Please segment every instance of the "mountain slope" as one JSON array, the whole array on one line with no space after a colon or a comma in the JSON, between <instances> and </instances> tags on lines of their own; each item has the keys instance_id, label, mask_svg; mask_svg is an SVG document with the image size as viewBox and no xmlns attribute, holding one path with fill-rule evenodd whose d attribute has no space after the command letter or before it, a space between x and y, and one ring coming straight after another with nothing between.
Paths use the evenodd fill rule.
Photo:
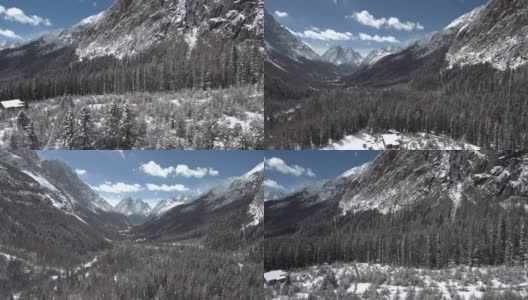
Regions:
<instances>
[{"instance_id":1,"label":"mountain slope","mask_svg":"<svg viewBox=\"0 0 528 300\"><path fill-rule=\"evenodd\" d=\"M265 11L265 26L264 38L266 51L264 60L266 76L265 81L266 97L284 97L296 93L296 90L313 90L326 85L325 81L329 80L333 80L338 77L339 71L335 65L322 60L320 56L301 40L286 28L277 22L272 15Z\"/></svg>"},{"instance_id":2,"label":"mountain slope","mask_svg":"<svg viewBox=\"0 0 528 300\"><path fill-rule=\"evenodd\" d=\"M488 73L517 68L526 64L528 55L525 38L528 30L524 25L528 20L528 10L523 0L491 0L484 7L479 7L455 20L442 30L431 34L416 42L400 52L386 56L368 68L364 68L347 79L347 81L356 84L380 86L419 81L424 74L440 74L447 71L456 72L471 66L486 65L491 68ZM475 73L470 75L476 77L480 75Z\"/></svg>"},{"instance_id":3,"label":"mountain slope","mask_svg":"<svg viewBox=\"0 0 528 300\"><path fill-rule=\"evenodd\" d=\"M528 154L524 152L484 153L469 151L402 151L400 152L383 152L372 162L343 176L311 186L282 199L265 202L266 226L266 235L270 236L296 232L302 229L304 224L313 223L314 219L319 220L372 211L382 214L411 210L415 207L423 205L431 207L447 207L452 219L464 208L492 204L507 207L523 206L528 205Z\"/></svg>"},{"instance_id":4,"label":"mountain slope","mask_svg":"<svg viewBox=\"0 0 528 300\"><path fill-rule=\"evenodd\" d=\"M259 165L249 172L241 176L228 179L201 195L191 202L173 208L156 219L152 219L136 229L135 232L149 239L170 240L199 239L203 238L216 240L210 243L230 243L229 239L222 241L221 236L230 236L231 242L238 239L241 231L248 231L253 232L257 226L262 224L263 217L261 207L263 200L262 186L263 180L263 163Z\"/></svg>"},{"instance_id":5,"label":"mountain slope","mask_svg":"<svg viewBox=\"0 0 528 300\"><path fill-rule=\"evenodd\" d=\"M369 66L375 63L384 57L398 52L402 50L402 48L393 46L387 46L380 49L374 49L369 52L365 58L361 61L361 65L364 65Z\"/></svg>"},{"instance_id":6,"label":"mountain slope","mask_svg":"<svg viewBox=\"0 0 528 300\"><path fill-rule=\"evenodd\" d=\"M76 192L75 187L70 186L72 195L60 185L56 184L54 175L47 170L34 152L24 151L14 152L0 151L0 211L2 211L0 239L0 247L4 247L3 252L14 252L23 257L33 252L53 264L63 264L73 261L78 261L82 255L88 252L108 247L108 243L105 239L105 235L111 237L110 233L101 226L91 223L95 218L105 219L96 215L101 214L105 216L106 212L98 208L106 206L102 203L89 197L84 198L83 190ZM85 212L91 208L97 208L92 215ZM113 225L114 221L105 224ZM90 204L85 208L83 204Z\"/></svg>"},{"instance_id":7,"label":"mountain slope","mask_svg":"<svg viewBox=\"0 0 528 300\"><path fill-rule=\"evenodd\" d=\"M167 199L159 201L155 207L151 210L149 214L149 218L157 218L164 214L164 213L177 206L180 205L187 203L189 201L189 197L180 195L169 199Z\"/></svg>"},{"instance_id":8,"label":"mountain slope","mask_svg":"<svg viewBox=\"0 0 528 300\"><path fill-rule=\"evenodd\" d=\"M131 90L137 84L131 76L121 80L119 88L109 75L119 70L131 75L136 68L163 64L164 68L157 68L157 74L164 73L165 78L170 78L169 74L188 78L190 69L204 65L225 65L229 71L244 77L247 83L258 80L258 65L252 65L253 73L248 75L250 64L262 59L263 16L261 11L263 4L262 0L242 1L232 0L222 1L188 0L146 0L142 1L116 0L108 10L84 20L71 28L47 34L24 45L0 52L0 84L7 86L20 86L23 92L18 92L13 88L0 97L14 97L32 100L73 93L77 94L119 92ZM171 89L197 86L196 78L189 80L179 78L180 82L172 82ZM26 90L25 81L16 82L28 78L34 78L40 92L33 94ZM215 87L235 84L233 77L212 81ZM102 88L95 85L83 85L82 80L97 81L110 81ZM159 90L159 86L149 86L144 78L141 90ZM147 73L141 75L151 79L158 75ZM209 71L211 77L220 77L220 73ZM170 61L181 66L177 68L163 61ZM57 91L49 90L53 80Z\"/></svg>"}]
</instances>

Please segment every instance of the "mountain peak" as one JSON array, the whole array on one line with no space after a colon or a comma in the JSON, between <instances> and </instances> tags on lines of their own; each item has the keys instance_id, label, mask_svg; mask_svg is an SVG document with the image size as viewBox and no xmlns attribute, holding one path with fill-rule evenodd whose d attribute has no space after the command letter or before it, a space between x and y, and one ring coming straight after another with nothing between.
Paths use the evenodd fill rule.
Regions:
<instances>
[{"instance_id":1,"label":"mountain peak","mask_svg":"<svg viewBox=\"0 0 528 300\"><path fill-rule=\"evenodd\" d=\"M323 54L322 59L335 65L349 65L358 66L363 62L363 57L357 52L352 48L348 47L344 47L340 45L337 45L330 48Z\"/></svg>"},{"instance_id":2,"label":"mountain peak","mask_svg":"<svg viewBox=\"0 0 528 300\"><path fill-rule=\"evenodd\" d=\"M151 212L151 208L149 204L145 202L140 198L124 197L115 207L115 211L123 214L128 216L135 215L147 216Z\"/></svg>"}]
</instances>

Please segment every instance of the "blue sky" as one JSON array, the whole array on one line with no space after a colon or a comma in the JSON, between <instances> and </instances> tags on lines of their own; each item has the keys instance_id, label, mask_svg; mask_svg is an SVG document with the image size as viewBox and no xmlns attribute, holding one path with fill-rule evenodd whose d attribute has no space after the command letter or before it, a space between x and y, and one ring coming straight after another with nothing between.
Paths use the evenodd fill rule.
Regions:
<instances>
[{"instance_id":1,"label":"blue sky","mask_svg":"<svg viewBox=\"0 0 528 300\"><path fill-rule=\"evenodd\" d=\"M68 28L76 24L85 18L96 14L108 8L113 2L113 0L13 0L0 0L0 41L8 41L21 43L28 41L45 33L51 31L64 28Z\"/></svg>"},{"instance_id":2,"label":"blue sky","mask_svg":"<svg viewBox=\"0 0 528 300\"><path fill-rule=\"evenodd\" d=\"M81 179L91 186L113 206L125 196L141 197L153 206L160 200L166 199L178 195L197 195L227 178L244 174L263 161L263 153L259 151L37 151L42 160L56 159L61 160L77 171Z\"/></svg>"},{"instance_id":3,"label":"blue sky","mask_svg":"<svg viewBox=\"0 0 528 300\"><path fill-rule=\"evenodd\" d=\"M265 187L265 191L270 192L280 192L285 193L292 192L317 181L332 179L355 167L362 165L374 159L380 153L377 151L266 151Z\"/></svg>"},{"instance_id":4,"label":"blue sky","mask_svg":"<svg viewBox=\"0 0 528 300\"><path fill-rule=\"evenodd\" d=\"M388 45L405 46L428 33L442 29L455 19L479 6L486 4L487 0L359 0L265 0L265 8L282 24L293 31L302 34L302 39L320 53L329 47L338 44L355 48L363 55L370 49L383 47Z\"/></svg>"}]
</instances>

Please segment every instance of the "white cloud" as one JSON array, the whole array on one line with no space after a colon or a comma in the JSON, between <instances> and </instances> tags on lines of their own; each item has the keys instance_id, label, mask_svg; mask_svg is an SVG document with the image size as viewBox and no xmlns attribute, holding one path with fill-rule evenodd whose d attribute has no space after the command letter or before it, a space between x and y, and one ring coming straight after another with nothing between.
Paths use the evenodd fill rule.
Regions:
<instances>
[{"instance_id":1,"label":"white cloud","mask_svg":"<svg viewBox=\"0 0 528 300\"><path fill-rule=\"evenodd\" d=\"M155 162L151 160L149 163L141 165L140 170L149 175L153 176L166 178L172 174L187 177L203 178L205 175L216 176L220 173L218 170L211 168L207 168L197 167L195 170L183 164L178 165L175 167L170 167L164 168Z\"/></svg>"},{"instance_id":2,"label":"white cloud","mask_svg":"<svg viewBox=\"0 0 528 300\"><path fill-rule=\"evenodd\" d=\"M360 39L366 41L382 42L395 43L400 43L400 41L394 37L392 36L380 36L376 35L372 36L364 33L360 33L359 36Z\"/></svg>"},{"instance_id":3,"label":"white cloud","mask_svg":"<svg viewBox=\"0 0 528 300\"><path fill-rule=\"evenodd\" d=\"M170 186L165 184L161 185L150 184L146 184L147 189L150 191L162 191L166 192L181 191L179 192L189 191L189 189L183 185L179 184L171 185Z\"/></svg>"},{"instance_id":4,"label":"white cloud","mask_svg":"<svg viewBox=\"0 0 528 300\"><path fill-rule=\"evenodd\" d=\"M178 165L175 169L174 173L181 176L188 177L202 178L208 174L209 170L206 168L197 167L196 169L189 168L187 165L181 164L183 165ZM218 171L212 170L216 172Z\"/></svg>"},{"instance_id":5,"label":"white cloud","mask_svg":"<svg viewBox=\"0 0 528 300\"><path fill-rule=\"evenodd\" d=\"M144 164L139 168L143 171L143 172L149 175L153 176L166 178L169 175L174 171L174 167L163 168L155 162L153 161L148 162L150 163Z\"/></svg>"},{"instance_id":6,"label":"white cloud","mask_svg":"<svg viewBox=\"0 0 528 300\"><path fill-rule=\"evenodd\" d=\"M87 171L82 169L75 169L75 172L79 175L81 176L87 174Z\"/></svg>"},{"instance_id":7,"label":"white cloud","mask_svg":"<svg viewBox=\"0 0 528 300\"><path fill-rule=\"evenodd\" d=\"M95 190L100 192L113 193L125 193L138 192L144 189L138 184L128 184L120 182L112 184L113 183L107 182L106 183L92 188Z\"/></svg>"},{"instance_id":8,"label":"white cloud","mask_svg":"<svg viewBox=\"0 0 528 300\"><path fill-rule=\"evenodd\" d=\"M0 36L1 36L13 39L18 39L22 40L22 37L21 37L14 32L10 30L5 29L7 30L0 29Z\"/></svg>"},{"instance_id":9,"label":"white cloud","mask_svg":"<svg viewBox=\"0 0 528 300\"><path fill-rule=\"evenodd\" d=\"M290 30L294 35L298 36L298 37L324 41L345 41L357 39L352 33L348 32L338 32L332 29L321 30L315 27L312 28L303 32L295 32Z\"/></svg>"},{"instance_id":10,"label":"white cloud","mask_svg":"<svg viewBox=\"0 0 528 300\"><path fill-rule=\"evenodd\" d=\"M420 23L408 22L401 22L397 17L383 18L377 19L371 14L368 11L364 10L360 12L355 12L350 16L345 17L354 20L364 25L378 29L384 28L388 28L398 30L408 31L417 30L424 30L424 27Z\"/></svg>"},{"instance_id":11,"label":"white cloud","mask_svg":"<svg viewBox=\"0 0 528 300\"><path fill-rule=\"evenodd\" d=\"M35 26L43 25L46 26L52 26L51 20L34 15L29 16L24 13L21 9L14 7L10 8L6 8L0 5L0 15L4 15L5 20L18 22L24 24L29 24Z\"/></svg>"},{"instance_id":12,"label":"white cloud","mask_svg":"<svg viewBox=\"0 0 528 300\"><path fill-rule=\"evenodd\" d=\"M285 18L289 16L287 12L275 11L275 15L280 18Z\"/></svg>"},{"instance_id":13,"label":"white cloud","mask_svg":"<svg viewBox=\"0 0 528 300\"><path fill-rule=\"evenodd\" d=\"M283 186L279 184L276 181L269 179L265 180L264 181L264 186L269 188L276 189L285 190L287 189Z\"/></svg>"},{"instance_id":14,"label":"white cloud","mask_svg":"<svg viewBox=\"0 0 528 300\"><path fill-rule=\"evenodd\" d=\"M311 177L316 177L315 173L310 169L295 165L290 166L281 159L276 157L264 160L267 168L268 169L273 170L284 174L296 176L300 176L305 175Z\"/></svg>"}]
</instances>

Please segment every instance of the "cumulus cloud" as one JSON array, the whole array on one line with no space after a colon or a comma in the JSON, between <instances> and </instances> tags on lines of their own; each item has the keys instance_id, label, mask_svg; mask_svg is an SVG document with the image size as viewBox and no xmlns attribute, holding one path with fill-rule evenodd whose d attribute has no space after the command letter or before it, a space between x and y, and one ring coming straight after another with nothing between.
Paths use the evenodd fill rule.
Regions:
<instances>
[{"instance_id":1,"label":"cumulus cloud","mask_svg":"<svg viewBox=\"0 0 528 300\"><path fill-rule=\"evenodd\" d=\"M181 184L170 185L162 184L164 185L147 184L146 186L149 191L155 191L172 192L177 191L182 192L189 191L189 189L183 185Z\"/></svg>"},{"instance_id":2,"label":"cumulus cloud","mask_svg":"<svg viewBox=\"0 0 528 300\"><path fill-rule=\"evenodd\" d=\"M113 193L127 193L138 192L144 189L138 184L128 184L120 182L112 184L113 183L107 182L104 184L102 184L96 187L93 187L93 189L100 192Z\"/></svg>"},{"instance_id":3,"label":"cumulus cloud","mask_svg":"<svg viewBox=\"0 0 528 300\"><path fill-rule=\"evenodd\" d=\"M275 15L280 18L285 18L289 16L287 12L275 11Z\"/></svg>"},{"instance_id":4,"label":"cumulus cloud","mask_svg":"<svg viewBox=\"0 0 528 300\"><path fill-rule=\"evenodd\" d=\"M5 29L7 30L0 29L0 36L1 36L13 39L18 39L22 40L22 37L21 37L14 32L10 30Z\"/></svg>"},{"instance_id":5,"label":"cumulus cloud","mask_svg":"<svg viewBox=\"0 0 528 300\"><path fill-rule=\"evenodd\" d=\"M149 163L141 165L140 169L145 173L152 176L161 177L165 178L169 175L174 171L174 167L163 168L155 162L154 161L150 161Z\"/></svg>"},{"instance_id":6,"label":"cumulus cloud","mask_svg":"<svg viewBox=\"0 0 528 300\"><path fill-rule=\"evenodd\" d=\"M264 186L269 188L282 190L286 190L287 189L283 186L279 184L276 181L269 179L265 180L264 181Z\"/></svg>"},{"instance_id":7,"label":"cumulus cloud","mask_svg":"<svg viewBox=\"0 0 528 300\"><path fill-rule=\"evenodd\" d=\"M372 36L364 33L360 33L359 36L360 39L366 41L382 42L395 43L400 43L400 41L394 37L392 36L380 36L376 35Z\"/></svg>"},{"instance_id":8,"label":"cumulus cloud","mask_svg":"<svg viewBox=\"0 0 528 300\"><path fill-rule=\"evenodd\" d=\"M315 27L311 27L313 28L306 30L303 32L295 32L290 30L294 35L298 36L298 37L324 41L345 41L352 40L356 39L352 33L348 32L338 32L332 29L321 30Z\"/></svg>"},{"instance_id":9,"label":"cumulus cloud","mask_svg":"<svg viewBox=\"0 0 528 300\"><path fill-rule=\"evenodd\" d=\"M86 170L80 169L75 169L75 172L79 175L81 176L86 174L87 172Z\"/></svg>"},{"instance_id":10,"label":"cumulus cloud","mask_svg":"<svg viewBox=\"0 0 528 300\"><path fill-rule=\"evenodd\" d=\"M284 174L296 176L300 176L305 175L311 177L316 177L315 173L311 169L302 167L297 165L291 165L293 166L288 165L285 161L281 159L276 157L269 158L271 159L266 159L265 163L267 169L276 171Z\"/></svg>"},{"instance_id":11,"label":"cumulus cloud","mask_svg":"<svg viewBox=\"0 0 528 300\"><path fill-rule=\"evenodd\" d=\"M215 176L219 174L220 173L216 170L211 168L207 168L197 167L196 169L192 169L186 165L182 164L176 167L174 171L174 174L190 178L188 177L202 178L207 175Z\"/></svg>"},{"instance_id":12,"label":"cumulus cloud","mask_svg":"<svg viewBox=\"0 0 528 300\"><path fill-rule=\"evenodd\" d=\"M149 175L153 176L167 178L170 174L178 175L190 178L190 177L201 178L207 175L214 176L219 175L219 171L212 168L207 168L197 167L195 170L183 164L178 165L175 167L170 166L166 168L161 167L160 165L153 161L150 161L149 163L141 165L140 170Z\"/></svg>"},{"instance_id":13,"label":"cumulus cloud","mask_svg":"<svg viewBox=\"0 0 528 300\"><path fill-rule=\"evenodd\" d=\"M0 15L3 15L5 20L18 22L24 24L28 24L34 26L44 25L45 26L52 26L50 19L40 17L35 15L26 15L21 9L14 7L5 9L5 7L0 5Z\"/></svg>"},{"instance_id":14,"label":"cumulus cloud","mask_svg":"<svg viewBox=\"0 0 528 300\"><path fill-rule=\"evenodd\" d=\"M364 10L360 12L354 12L351 16L347 16L347 17L367 26L372 27L377 29L386 28L404 31L420 30L424 30L424 27L420 23L410 22L401 22L397 17L383 18L377 19L371 14L368 11Z\"/></svg>"}]
</instances>

